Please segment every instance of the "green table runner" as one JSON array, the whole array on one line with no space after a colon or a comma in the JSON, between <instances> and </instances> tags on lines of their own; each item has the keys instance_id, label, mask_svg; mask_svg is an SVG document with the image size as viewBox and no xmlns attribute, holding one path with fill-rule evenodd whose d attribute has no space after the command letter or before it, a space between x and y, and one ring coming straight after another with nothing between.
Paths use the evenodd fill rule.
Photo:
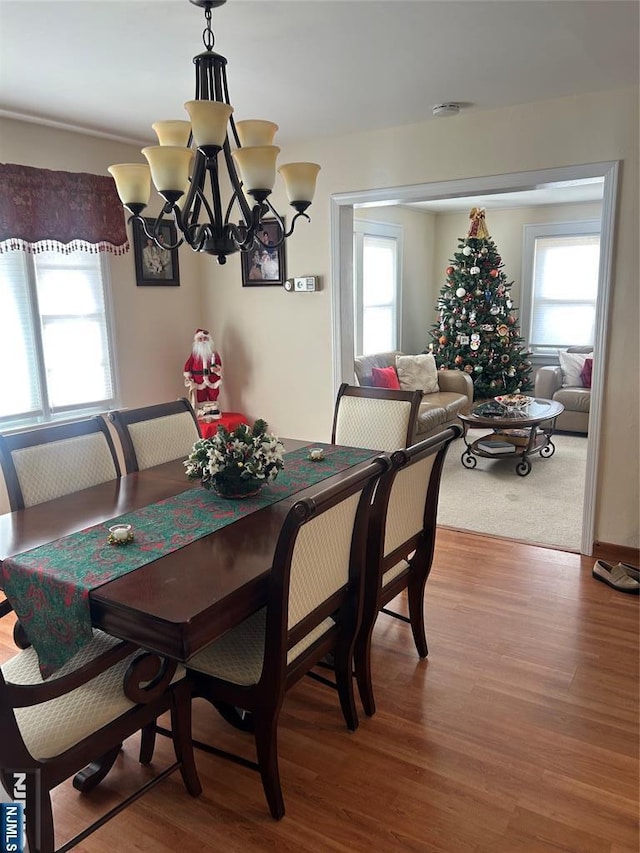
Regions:
<instances>
[{"instance_id":1,"label":"green table runner","mask_svg":"<svg viewBox=\"0 0 640 853\"><path fill-rule=\"evenodd\" d=\"M91 590L189 544L251 513L281 500L371 457L372 450L326 447L323 462L312 462L307 459L308 448L302 448L285 455L285 468L274 481L265 485L257 496L235 500L222 498L212 491L193 489L46 544L3 561L0 571L2 586L39 658L42 675L47 677L69 660L90 640L92 631L89 602ZM107 543L108 527L119 522L133 524L135 541L125 546L112 546Z\"/></svg>"}]
</instances>

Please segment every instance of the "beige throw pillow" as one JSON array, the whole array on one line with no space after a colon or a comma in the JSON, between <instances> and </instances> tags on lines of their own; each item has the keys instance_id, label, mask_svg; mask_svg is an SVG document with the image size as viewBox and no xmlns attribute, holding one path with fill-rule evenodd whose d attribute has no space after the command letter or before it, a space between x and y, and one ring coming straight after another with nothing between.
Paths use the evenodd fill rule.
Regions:
<instances>
[{"instance_id":1,"label":"beige throw pillow","mask_svg":"<svg viewBox=\"0 0 640 853\"><path fill-rule=\"evenodd\" d=\"M576 353L559 350L558 354L563 380L563 386L576 387L581 387L583 384L581 374L587 357L592 357L592 353Z\"/></svg>"},{"instance_id":2,"label":"beige throw pillow","mask_svg":"<svg viewBox=\"0 0 640 853\"><path fill-rule=\"evenodd\" d=\"M406 390L422 390L425 394L437 392L439 389L437 377L437 369L435 359L432 354L419 354L421 355L396 356L396 367L401 389Z\"/></svg>"}]
</instances>

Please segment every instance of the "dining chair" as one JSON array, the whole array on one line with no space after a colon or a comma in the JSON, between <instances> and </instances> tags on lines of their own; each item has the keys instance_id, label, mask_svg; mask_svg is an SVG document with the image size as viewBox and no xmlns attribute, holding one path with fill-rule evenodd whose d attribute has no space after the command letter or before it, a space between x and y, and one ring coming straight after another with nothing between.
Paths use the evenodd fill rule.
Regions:
<instances>
[{"instance_id":1,"label":"dining chair","mask_svg":"<svg viewBox=\"0 0 640 853\"><path fill-rule=\"evenodd\" d=\"M35 853L55 853L55 835L51 801L51 790L75 774L74 786L85 794L94 788L112 765L124 740L163 713L170 711L176 761L155 776L60 848L65 851L77 844L178 768L188 792L195 797L202 792L194 760L191 738L190 685L183 675L185 669L96 630L91 642L52 677L42 681L35 651L28 647L0 666L0 781L8 792L17 791L26 801L25 818L29 849Z\"/></svg>"},{"instance_id":2,"label":"dining chair","mask_svg":"<svg viewBox=\"0 0 640 853\"><path fill-rule=\"evenodd\" d=\"M278 820L284 816L285 808L279 775L277 743L278 718L286 691L330 651L334 654L336 683L341 709L348 729L355 730L358 725L352 674L353 646L359 623L367 529L374 487L390 468L389 457L381 456L330 486L318 487L311 496L296 502L288 511L279 534L268 582L266 606L187 661L187 670L195 696L208 700L215 707L234 707L250 713L258 762L252 762L204 743L194 743L206 751L259 771L271 815Z\"/></svg>"},{"instance_id":3,"label":"dining chair","mask_svg":"<svg viewBox=\"0 0 640 853\"><path fill-rule=\"evenodd\" d=\"M118 410L109 412L108 417L113 424L122 445L126 472L131 473L146 469L173 460L187 457L196 441L200 438L198 423L192 406L185 397L177 400L135 409Z\"/></svg>"},{"instance_id":4,"label":"dining chair","mask_svg":"<svg viewBox=\"0 0 640 853\"><path fill-rule=\"evenodd\" d=\"M409 391L363 386L353 386L343 383L338 391L335 407L331 441L335 444L362 447L389 452L409 446L414 430L422 395L421 391Z\"/></svg>"},{"instance_id":5,"label":"dining chair","mask_svg":"<svg viewBox=\"0 0 640 853\"><path fill-rule=\"evenodd\" d=\"M107 426L102 417L94 417L85 420L46 426L15 433L0 435L0 462L12 511L28 507L120 477L120 469L114 445Z\"/></svg>"},{"instance_id":6,"label":"dining chair","mask_svg":"<svg viewBox=\"0 0 640 853\"><path fill-rule=\"evenodd\" d=\"M373 716L375 709L371 672L371 645L373 629L380 611L410 624L417 651L421 659L428 655L424 617L424 590L432 565L436 536L437 508L442 469L449 446L461 433L461 428L454 426L411 447L394 452L391 457L392 469L376 491L369 529L362 622L354 647L354 669L365 714ZM407 589L409 617L386 607L403 589Z\"/></svg>"}]
</instances>

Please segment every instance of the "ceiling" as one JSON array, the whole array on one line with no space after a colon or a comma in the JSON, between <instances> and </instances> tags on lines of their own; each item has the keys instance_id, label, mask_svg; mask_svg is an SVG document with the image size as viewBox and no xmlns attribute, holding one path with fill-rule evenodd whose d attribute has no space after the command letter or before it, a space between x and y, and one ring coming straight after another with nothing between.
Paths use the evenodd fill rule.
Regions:
<instances>
[{"instance_id":1,"label":"ceiling","mask_svg":"<svg viewBox=\"0 0 640 853\"><path fill-rule=\"evenodd\" d=\"M564 181L525 191L499 192L488 194L475 194L469 197L460 197L437 199L401 205L422 210L431 213L457 213L461 211L467 212L470 207L480 207L489 210L502 210L543 205L570 204L593 202L602 202L604 190L604 178L589 178L572 181Z\"/></svg>"},{"instance_id":2,"label":"ceiling","mask_svg":"<svg viewBox=\"0 0 640 853\"><path fill-rule=\"evenodd\" d=\"M445 101L462 102L468 112L638 85L639 3L613 0L490 0L230 0L212 13L217 50L227 57L230 97L237 118L268 118L280 123L280 143L421 122L458 120L432 117L432 106ZM0 0L0 114L57 124L142 143L154 142L150 125L154 120L186 117L181 105L195 95L192 57L202 49L203 10L182 0Z\"/></svg>"}]
</instances>

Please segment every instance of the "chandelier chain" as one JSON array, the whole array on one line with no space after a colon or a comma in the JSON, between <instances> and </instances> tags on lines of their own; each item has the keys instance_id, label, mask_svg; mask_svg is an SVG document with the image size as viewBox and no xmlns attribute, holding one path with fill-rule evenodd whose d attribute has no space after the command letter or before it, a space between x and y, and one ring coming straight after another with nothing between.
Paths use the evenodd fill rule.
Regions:
<instances>
[{"instance_id":1,"label":"chandelier chain","mask_svg":"<svg viewBox=\"0 0 640 853\"><path fill-rule=\"evenodd\" d=\"M211 51L213 49L215 42L215 37L212 28L212 12L210 7L206 7L205 11L206 25L202 35L204 45L207 51Z\"/></svg>"}]
</instances>

